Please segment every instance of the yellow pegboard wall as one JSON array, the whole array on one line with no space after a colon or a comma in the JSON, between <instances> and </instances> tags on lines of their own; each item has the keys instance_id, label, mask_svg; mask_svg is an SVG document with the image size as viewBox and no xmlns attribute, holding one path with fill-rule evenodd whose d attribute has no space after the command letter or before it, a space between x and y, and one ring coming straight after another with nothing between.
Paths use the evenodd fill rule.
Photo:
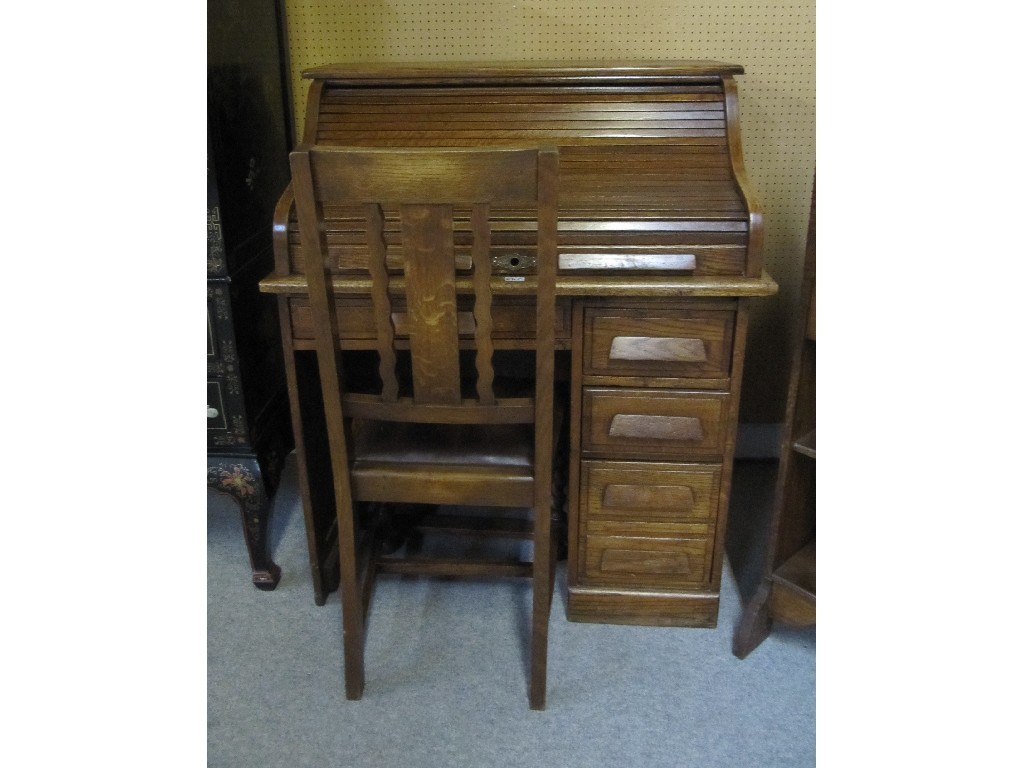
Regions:
<instances>
[{"instance_id":1,"label":"yellow pegboard wall","mask_svg":"<svg viewBox=\"0 0 1024 768\"><path fill-rule=\"evenodd\" d=\"M747 172L765 214L765 265L781 287L778 297L755 301L750 331L741 419L749 423L782 421L789 353L789 330L795 318L815 160L815 2L806 0L785 3L646 0L352 0L286 0L297 136L301 136L308 82L300 78L302 69L330 63L369 61L536 60L709 59L744 65L747 74L738 77L741 127Z\"/></svg>"}]
</instances>

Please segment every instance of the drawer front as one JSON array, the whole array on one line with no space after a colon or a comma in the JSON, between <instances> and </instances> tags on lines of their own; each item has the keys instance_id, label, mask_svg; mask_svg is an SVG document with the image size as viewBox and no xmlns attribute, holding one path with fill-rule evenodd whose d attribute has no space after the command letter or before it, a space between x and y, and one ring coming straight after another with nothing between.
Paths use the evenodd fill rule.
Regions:
<instances>
[{"instance_id":1,"label":"drawer front","mask_svg":"<svg viewBox=\"0 0 1024 768\"><path fill-rule=\"evenodd\" d=\"M228 427L228 421L225 403L223 382L216 380L208 380L208 432L217 433L227 433Z\"/></svg>"},{"instance_id":2,"label":"drawer front","mask_svg":"<svg viewBox=\"0 0 1024 768\"><path fill-rule=\"evenodd\" d=\"M237 375L223 378L208 378L208 440L207 449L223 448L240 449L250 445L244 402Z\"/></svg>"},{"instance_id":3,"label":"drawer front","mask_svg":"<svg viewBox=\"0 0 1024 768\"><path fill-rule=\"evenodd\" d=\"M692 532L710 532L716 516L722 467L717 464L682 464L588 460L581 463L581 525L586 533L600 532L628 535L641 533Z\"/></svg>"},{"instance_id":4,"label":"drawer front","mask_svg":"<svg viewBox=\"0 0 1024 768\"><path fill-rule=\"evenodd\" d=\"M668 311L629 309L602 309L586 309L584 316L584 370L585 374L704 378L728 378L730 371L735 313L727 310L708 311L690 310Z\"/></svg>"},{"instance_id":5,"label":"drawer front","mask_svg":"<svg viewBox=\"0 0 1024 768\"><path fill-rule=\"evenodd\" d=\"M230 284L225 281L209 280L207 284L207 364L208 376L226 376L233 366L237 366L238 358L236 350L230 291Z\"/></svg>"},{"instance_id":6,"label":"drawer front","mask_svg":"<svg viewBox=\"0 0 1024 768\"><path fill-rule=\"evenodd\" d=\"M492 306L493 335L495 339L532 339L535 333L536 317L534 304L502 298L496 300ZM369 300L339 298L336 303L338 321L342 337L349 340L367 340L376 338L376 329L372 306ZM293 339L314 339L315 335L311 309L307 299L291 299L289 303ZM470 297L461 297L458 317L460 337L472 338L475 329ZM557 303L555 326L557 339L567 340L570 334L569 303L564 301ZM397 303L393 306L392 319L397 338L408 337L408 318L403 306Z\"/></svg>"},{"instance_id":7,"label":"drawer front","mask_svg":"<svg viewBox=\"0 0 1024 768\"><path fill-rule=\"evenodd\" d=\"M724 447L728 394L665 390L583 388L583 450L626 456L683 458L690 456L697 458L721 457Z\"/></svg>"},{"instance_id":8,"label":"drawer front","mask_svg":"<svg viewBox=\"0 0 1024 768\"><path fill-rule=\"evenodd\" d=\"M632 537L592 534L585 537L580 580L591 585L642 587L700 587L709 584L714 539L710 536L676 537Z\"/></svg>"}]
</instances>

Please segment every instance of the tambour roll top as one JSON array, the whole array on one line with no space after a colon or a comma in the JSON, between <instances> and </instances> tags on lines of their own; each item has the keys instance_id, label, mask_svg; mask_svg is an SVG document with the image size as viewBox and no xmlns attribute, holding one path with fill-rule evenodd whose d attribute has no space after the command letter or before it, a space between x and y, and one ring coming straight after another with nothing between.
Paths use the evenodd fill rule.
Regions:
<instances>
[{"instance_id":1,"label":"tambour roll top","mask_svg":"<svg viewBox=\"0 0 1024 768\"><path fill-rule=\"evenodd\" d=\"M761 221L758 205L747 190L740 147L734 77L742 67L712 62L646 62L608 65L564 64L332 65L303 72L311 80L304 139L307 144L368 147L558 146L560 161L559 270L564 273L642 272L652 274L708 276L760 276ZM501 211L494 224L493 263L498 274L532 274L537 234L518 211ZM365 269L365 245L359 241L359 211L339 209L328 212L328 256L333 271ZM289 190L278 207L277 275L302 274L301 245ZM456 220L461 266L468 270L468 212ZM400 236L396 218L387 233L389 259L400 259Z\"/></svg>"}]
</instances>

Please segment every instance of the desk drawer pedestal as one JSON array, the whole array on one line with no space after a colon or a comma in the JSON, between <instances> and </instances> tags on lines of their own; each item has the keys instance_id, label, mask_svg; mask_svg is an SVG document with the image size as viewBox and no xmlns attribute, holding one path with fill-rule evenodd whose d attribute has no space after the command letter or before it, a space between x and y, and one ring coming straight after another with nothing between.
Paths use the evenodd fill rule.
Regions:
<instances>
[{"instance_id":1,"label":"desk drawer pedestal","mask_svg":"<svg viewBox=\"0 0 1024 768\"><path fill-rule=\"evenodd\" d=\"M570 488L569 596L567 617L574 621L672 626L714 627L717 621L725 523L737 413L738 387L746 314L739 302L695 300L652 304L592 299L574 308L574 347L584 351L574 368L573 437Z\"/></svg>"},{"instance_id":2,"label":"desk drawer pedestal","mask_svg":"<svg viewBox=\"0 0 1024 768\"><path fill-rule=\"evenodd\" d=\"M574 574L576 586L570 592L570 620L684 626L714 626L717 615L718 590L712 590L714 556L722 465L584 460L581 467L581 488L577 526L578 548Z\"/></svg>"}]
</instances>

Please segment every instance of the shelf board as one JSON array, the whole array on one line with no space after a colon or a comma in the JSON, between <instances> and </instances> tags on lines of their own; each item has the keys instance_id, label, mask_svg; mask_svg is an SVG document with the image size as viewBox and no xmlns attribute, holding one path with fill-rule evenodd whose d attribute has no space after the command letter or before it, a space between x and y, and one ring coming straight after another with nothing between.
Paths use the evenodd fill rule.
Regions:
<instances>
[{"instance_id":1,"label":"shelf board","mask_svg":"<svg viewBox=\"0 0 1024 768\"><path fill-rule=\"evenodd\" d=\"M810 432L802 436L793 442L792 446L793 450L804 455L816 460L816 430L811 430Z\"/></svg>"},{"instance_id":2,"label":"shelf board","mask_svg":"<svg viewBox=\"0 0 1024 768\"><path fill-rule=\"evenodd\" d=\"M816 578L816 540L812 540L792 556L775 571L772 578L774 582L800 594L813 603L815 598Z\"/></svg>"}]
</instances>

